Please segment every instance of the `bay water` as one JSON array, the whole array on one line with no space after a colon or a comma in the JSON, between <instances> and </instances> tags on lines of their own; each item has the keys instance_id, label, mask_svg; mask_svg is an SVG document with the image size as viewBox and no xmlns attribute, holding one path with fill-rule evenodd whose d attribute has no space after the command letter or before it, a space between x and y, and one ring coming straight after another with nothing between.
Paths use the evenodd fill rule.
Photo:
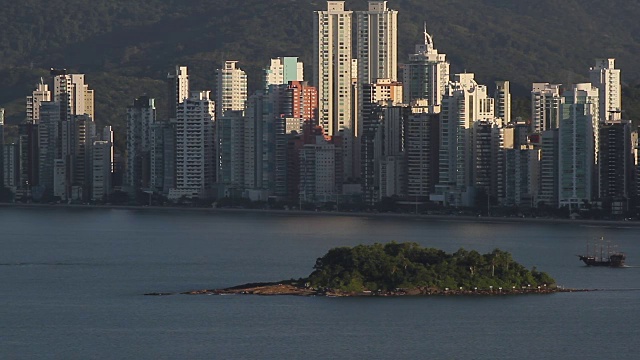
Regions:
<instances>
[{"instance_id":1,"label":"bay water","mask_svg":"<svg viewBox=\"0 0 640 360\"><path fill-rule=\"evenodd\" d=\"M137 210L90 208L33 208L1 207L0 212L0 359L381 359L565 359L636 358L640 330L640 280L640 228L619 223L608 226L562 224L490 222L351 216L233 213L181 210ZM142 296L149 292L175 292L226 287L250 282L271 281L308 276L316 260L332 247L389 242L413 242L451 252L461 248L486 252L498 248L511 252L516 261L549 273L564 287L608 290L604 291L545 295L494 297L329 298L321 297L197 296L180 295L161 297ZM580 263L575 255L585 251L587 241L603 236L627 253L627 269L589 268Z\"/></svg>"}]
</instances>

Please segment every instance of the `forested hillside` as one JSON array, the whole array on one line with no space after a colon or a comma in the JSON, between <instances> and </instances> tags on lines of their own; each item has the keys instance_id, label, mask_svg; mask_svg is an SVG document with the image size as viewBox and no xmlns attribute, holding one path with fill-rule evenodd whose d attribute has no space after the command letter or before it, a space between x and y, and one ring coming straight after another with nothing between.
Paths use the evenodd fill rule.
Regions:
<instances>
[{"instance_id":1,"label":"forested hillside","mask_svg":"<svg viewBox=\"0 0 640 360\"><path fill-rule=\"evenodd\" d=\"M160 110L164 110L165 98L163 81L168 71L177 63L189 66L193 89L212 89L214 69L226 59L238 60L249 75L251 88L256 89L261 69L272 56L300 56L305 62L310 75L313 10L326 9L325 1L269 0L207 0L191 3L175 0L24 0L4 1L0 21L0 105L7 108L8 121L14 123L22 121L24 99L40 76L47 76L46 68L57 67L86 73L88 83L96 92L96 117L99 124L111 123L121 135L125 107L135 97L146 93L157 98ZM400 11L400 52L402 61L421 38L422 22L426 20L439 50L448 54L453 70L475 72L479 81L487 83L496 79L511 79L515 95L526 96L532 81L570 83L584 80L595 57L616 57L626 84L635 84L640 77L640 25L636 20L640 14L640 1L542 0L532 2L505 0L390 0L389 6ZM354 10L366 9L366 0L347 1L347 8ZM639 94L638 89L627 89L626 94Z\"/></svg>"}]
</instances>

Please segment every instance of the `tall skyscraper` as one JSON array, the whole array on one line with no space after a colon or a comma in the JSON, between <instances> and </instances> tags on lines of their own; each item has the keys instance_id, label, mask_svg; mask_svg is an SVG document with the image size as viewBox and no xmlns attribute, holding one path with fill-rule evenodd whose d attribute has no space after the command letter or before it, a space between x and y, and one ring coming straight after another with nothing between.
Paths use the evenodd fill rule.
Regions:
<instances>
[{"instance_id":1,"label":"tall skyscraper","mask_svg":"<svg viewBox=\"0 0 640 360\"><path fill-rule=\"evenodd\" d=\"M92 179L91 194L91 200L95 202L100 202L107 201L109 196L112 192L113 149L113 132L110 126L106 126L102 131L98 139L93 142L91 156L91 175Z\"/></svg>"},{"instance_id":2,"label":"tall skyscraper","mask_svg":"<svg viewBox=\"0 0 640 360\"><path fill-rule=\"evenodd\" d=\"M418 100L411 106L411 113L407 119L405 139L405 144L407 164L407 196L412 199L416 199L427 200L434 191L438 181L440 120L439 109L427 105L428 100Z\"/></svg>"},{"instance_id":3,"label":"tall skyscraper","mask_svg":"<svg viewBox=\"0 0 640 360\"><path fill-rule=\"evenodd\" d=\"M125 183L130 193L134 195L139 191L149 188L150 174L150 152L152 143L151 138L151 128L156 122L156 113L155 100L146 96L142 96L134 100L133 105L127 108L127 153Z\"/></svg>"},{"instance_id":4,"label":"tall skyscraper","mask_svg":"<svg viewBox=\"0 0 640 360\"><path fill-rule=\"evenodd\" d=\"M210 91L201 91L199 92L192 92L190 97L184 101L178 106L175 127L176 134L175 139L176 182L175 187L169 191L168 198L176 200L184 196L188 198L209 198L212 194L216 174L215 169L216 164L215 157L215 139L214 135L216 114L214 102L210 98Z\"/></svg>"},{"instance_id":5,"label":"tall skyscraper","mask_svg":"<svg viewBox=\"0 0 640 360\"><path fill-rule=\"evenodd\" d=\"M40 119L38 123L37 139L38 159L38 179L37 183L39 186L43 195L48 196L54 196L54 167L57 159L61 160L63 155L62 132L61 105L57 102L42 102L40 108ZM28 185L33 188L34 184Z\"/></svg>"},{"instance_id":6,"label":"tall skyscraper","mask_svg":"<svg viewBox=\"0 0 640 360\"><path fill-rule=\"evenodd\" d=\"M445 94L446 88L449 82L450 72L450 64L447 62L445 54L440 54L436 48L435 50L432 36L427 32L426 23L424 24L424 43L416 45L416 49L414 54L409 55L409 61L403 65L404 104L410 104L416 100L423 99L427 101L429 106L439 106L442 102L442 98Z\"/></svg>"},{"instance_id":7,"label":"tall skyscraper","mask_svg":"<svg viewBox=\"0 0 640 360\"><path fill-rule=\"evenodd\" d=\"M304 81L304 67L302 62L296 57L278 57L280 58L271 59L269 67L264 69L264 82L265 80L264 88L267 89L271 85L282 85L294 81L300 82Z\"/></svg>"},{"instance_id":8,"label":"tall skyscraper","mask_svg":"<svg viewBox=\"0 0 640 360\"><path fill-rule=\"evenodd\" d=\"M175 120L176 116L177 106L189 97L189 81L188 70L186 66L176 66L175 71L171 72L167 75L168 97L168 115L170 120Z\"/></svg>"},{"instance_id":9,"label":"tall skyscraper","mask_svg":"<svg viewBox=\"0 0 640 360\"><path fill-rule=\"evenodd\" d=\"M459 191L464 191L469 187L473 186L472 160L473 148L471 129L476 121L494 119L494 99L488 96L486 86L477 84L474 78L474 74L468 73L464 74L456 74L453 81L448 86L447 94L443 100L441 116L441 141L439 167L440 165L439 180L441 184L454 185Z\"/></svg>"},{"instance_id":10,"label":"tall skyscraper","mask_svg":"<svg viewBox=\"0 0 640 360\"><path fill-rule=\"evenodd\" d=\"M392 107L402 103L402 84L388 79L378 79L375 84L363 84L362 101L362 129L360 139L360 176L365 202L372 204L379 200L378 192L379 168L379 163L376 162L376 149L375 145L380 142L381 138L378 138L380 127L385 116L384 107Z\"/></svg>"},{"instance_id":11,"label":"tall skyscraper","mask_svg":"<svg viewBox=\"0 0 640 360\"><path fill-rule=\"evenodd\" d=\"M504 173L503 164L503 147L504 134L501 119L483 119L474 122L471 131L471 185L477 190L482 190L488 195L496 199L504 197L504 188L503 177Z\"/></svg>"},{"instance_id":12,"label":"tall skyscraper","mask_svg":"<svg viewBox=\"0 0 640 360\"><path fill-rule=\"evenodd\" d=\"M232 111L228 110L222 117L216 119L215 126L215 132L217 149L216 154L218 167L216 171L217 183L225 186L226 195L233 197L235 191L243 190L244 184L245 166L244 168L245 153L244 149L245 137L244 111Z\"/></svg>"},{"instance_id":13,"label":"tall skyscraper","mask_svg":"<svg viewBox=\"0 0 640 360\"><path fill-rule=\"evenodd\" d=\"M495 109L495 114L496 118L501 119L502 126L505 127L511 123L511 104L510 81L497 81L494 95Z\"/></svg>"},{"instance_id":14,"label":"tall skyscraper","mask_svg":"<svg viewBox=\"0 0 640 360\"><path fill-rule=\"evenodd\" d=\"M559 179L559 131L558 127L543 131L540 135L540 178L539 191L536 206L558 207Z\"/></svg>"},{"instance_id":15,"label":"tall skyscraper","mask_svg":"<svg viewBox=\"0 0 640 360\"><path fill-rule=\"evenodd\" d=\"M630 198L632 190L632 179L634 161L633 154L631 127L630 121L620 119L619 113L615 114L606 121L600 124L600 128L598 160L599 176L599 198L610 202L619 201L625 202Z\"/></svg>"},{"instance_id":16,"label":"tall skyscraper","mask_svg":"<svg viewBox=\"0 0 640 360\"><path fill-rule=\"evenodd\" d=\"M327 1L327 11L316 11L314 19L314 51L313 78L318 90L318 100L319 124L328 136L339 136L343 137L344 174L345 178L353 178L353 154L354 148L355 126L352 110L352 24L353 11L345 11L344 1Z\"/></svg>"},{"instance_id":17,"label":"tall skyscraper","mask_svg":"<svg viewBox=\"0 0 640 360\"><path fill-rule=\"evenodd\" d=\"M398 80L398 66L397 62L398 54L398 11L392 10L387 7L387 1L369 1L368 6L368 11L357 11L357 49L358 71L358 80L361 85L374 83L379 79L389 79L393 81Z\"/></svg>"},{"instance_id":18,"label":"tall skyscraper","mask_svg":"<svg viewBox=\"0 0 640 360\"><path fill-rule=\"evenodd\" d=\"M610 113L621 112L621 100L622 96L621 85L621 74L620 70L615 68L615 59L610 58L608 59L596 59L596 65L590 69L590 80L594 87L598 88L600 100L599 107L599 118L602 123L610 118Z\"/></svg>"},{"instance_id":19,"label":"tall skyscraper","mask_svg":"<svg viewBox=\"0 0 640 360\"><path fill-rule=\"evenodd\" d=\"M40 104L43 102L47 102L51 101L51 91L49 91L48 85L43 82L45 81L41 78L39 83L36 85L36 89L32 93L32 95L28 96L26 100L26 121L36 124L39 122L40 116Z\"/></svg>"},{"instance_id":20,"label":"tall skyscraper","mask_svg":"<svg viewBox=\"0 0 640 360\"><path fill-rule=\"evenodd\" d=\"M575 84L572 90L563 93L564 102L561 106L561 117L559 131L559 206L568 206L573 209L580 209L585 202L589 203L594 199L597 186L596 169L599 119L599 104L598 89L593 87L590 83Z\"/></svg>"},{"instance_id":21,"label":"tall skyscraper","mask_svg":"<svg viewBox=\"0 0 640 360\"><path fill-rule=\"evenodd\" d=\"M560 106L562 99L560 89L561 84L537 83L533 83L531 95L531 131L534 133L541 133L545 131L558 128L560 116Z\"/></svg>"},{"instance_id":22,"label":"tall skyscraper","mask_svg":"<svg viewBox=\"0 0 640 360\"><path fill-rule=\"evenodd\" d=\"M216 112L216 117L221 118L226 111L244 111L247 99L247 76L245 72L238 67L238 61L226 61L223 68L217 69L216 74L216 86L215 90Z\"/></svg>"}]
</instances>

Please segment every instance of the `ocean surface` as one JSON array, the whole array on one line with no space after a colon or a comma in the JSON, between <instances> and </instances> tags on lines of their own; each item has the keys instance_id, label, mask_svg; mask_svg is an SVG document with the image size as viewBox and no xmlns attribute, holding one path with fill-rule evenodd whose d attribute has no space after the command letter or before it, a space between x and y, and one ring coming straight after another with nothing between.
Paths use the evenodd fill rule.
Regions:
<instances>
[{"instance_id":1,"label":"ocean surface","mask_svg":"<svg viewBox=\"0 0 640 360\"><path fill-rule=\"evenodd\" d=\"M640 337L640 290L640 253L639 227L627 226L590 226L573 224L483 223L403 218L346 217L189 211L50 208L0 208L0 359L477 359L637 359L637 344ZM505 297L359 298L215 296L187 296L147 297L146 292L176 292L308 276L316 259L332 247L393 241L410 241L451 252L461 247L486 252L498 248L511 252L516 261L549 273L563 286L575 288L596 288L608 291ZM574 255L585 251L587 241L603 236L617 244L627 255L628 269L585 268Z\"/></svg>"}]
</instances>

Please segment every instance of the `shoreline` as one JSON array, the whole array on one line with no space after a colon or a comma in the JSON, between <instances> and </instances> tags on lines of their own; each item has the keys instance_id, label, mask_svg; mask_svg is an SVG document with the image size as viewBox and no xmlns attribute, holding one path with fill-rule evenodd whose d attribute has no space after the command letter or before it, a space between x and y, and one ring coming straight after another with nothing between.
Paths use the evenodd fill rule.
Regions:
<instances>
[{"instance_id":1,"label":"shoreline","mask_svg":"<svg viewBox=\"0 0 640 360\"><path fill-rule=\"evenodd\" d=\"M54 209L58 208L79 209L100 209L175 212L179 211L190 212L203 212L215 214L229 214L233 213L242 214L276 214L298 216L318 216L390 218L435 221L446 221L488 223L517 223L550 224L568 224L598 226L633 227L640 227L640 221L603 220L579 219L537 218L505 217L486 217L447 215L435 215L400 213L341 212L337 211L322 211L255 209L223 208L210 208L167 206L143 206L121 205L93 205L71 204L46 204L0 203L0 208L31 208Z\"/></svg>"},{"instance_id":2,"label":"shoreline","mask_svg":"<svg viewBox=\"0 0 640 360\"><path fill-rule=\"evenodd\" d=\"M332 289L318 289L299 286L286 281L272 283L254 283L221 289L210 289L196 290L177 293L166 293L160 292L143 294L146 296L200 295L243 295L266 296L289 296L312 297L316 296L331 297L403 297L408 296L413 297L420 296L424 297L433 296L505 296L528 295L549 295L557 293L590 292L598 291L594 289L572 289L556 287L550 288L526 288L505 290L501 289L481 290L476 289L460 290L427 288L407 289L398 289L394 291L378 292L367 291L357 292L350 292L336 291Z\"/></svg>"}]
</instances>

